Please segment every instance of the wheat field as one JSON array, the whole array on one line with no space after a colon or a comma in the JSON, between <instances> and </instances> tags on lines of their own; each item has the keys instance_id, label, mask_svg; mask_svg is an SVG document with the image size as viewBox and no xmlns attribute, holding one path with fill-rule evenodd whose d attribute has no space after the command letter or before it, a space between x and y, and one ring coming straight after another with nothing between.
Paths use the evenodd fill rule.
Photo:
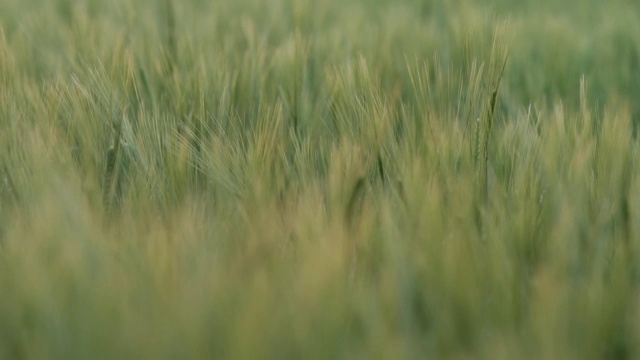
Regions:
<instances>
[{"instance_id":1,"label":"wheat field","mask_svg":"<svg viewBox=\"0 0 640 360\"><path fill-rule=\"evenodd\" d=\"M640 116L640 8L635 1L381 0L238 0L234 1L172 0L3 0L0 4L0 359L640 359L640 143L637 133Z\"/></svg>"}]
</instances>

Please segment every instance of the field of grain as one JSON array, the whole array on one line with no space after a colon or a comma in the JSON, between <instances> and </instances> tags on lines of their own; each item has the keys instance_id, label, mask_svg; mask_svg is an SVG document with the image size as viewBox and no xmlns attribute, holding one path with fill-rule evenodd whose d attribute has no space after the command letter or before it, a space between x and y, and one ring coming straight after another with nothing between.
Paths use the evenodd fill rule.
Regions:
<instances>
[{"instance_id":1,"label":"field of grain","mask_svg":"<svg viewBox=\"0 0 640 360\"><path fill-rule=\"evenodd\" d=\"M640 359L640 139L640 4L631 0L241 0L215 1L193 0L0 0L0 359Z\"/></svg>"}]
</instances>

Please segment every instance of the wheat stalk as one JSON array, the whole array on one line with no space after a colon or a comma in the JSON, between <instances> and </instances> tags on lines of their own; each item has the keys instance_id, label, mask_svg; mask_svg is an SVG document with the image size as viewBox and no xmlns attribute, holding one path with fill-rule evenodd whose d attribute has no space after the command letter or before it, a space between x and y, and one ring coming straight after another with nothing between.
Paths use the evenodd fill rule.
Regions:
<instances>
[{"instance_id":1,"label":"wheat stalk","mask_svg":"<svg viewBox=\"0 0 640 360\"><path fill-rule=\"evenodd\" d=\"M111 208L115 202L116 194L118 183L118 166L120 158L122 131L124 119L122 115L116 125L112 146L107 150L106 155L105 167L103 175L103 196L104 202L107 208Z\"/></svg>"}]
</instances>

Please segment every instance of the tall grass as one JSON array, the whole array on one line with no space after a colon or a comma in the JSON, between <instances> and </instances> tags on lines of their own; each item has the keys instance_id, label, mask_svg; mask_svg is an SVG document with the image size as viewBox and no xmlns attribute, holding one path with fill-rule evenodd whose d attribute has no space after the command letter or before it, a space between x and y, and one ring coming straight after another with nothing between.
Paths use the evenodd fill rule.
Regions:
<instances>
[{"instance_id":1,"label":"tall grass","mask_svg":"<svg viewBox=\"0 0 640 360\"><path fill-rule=\"evenodd\" d=\"M630 2L438 1L293 0L185 1L6 1L0 2L0 358L485 358L489 359L630 358L640 357L639 296L640 146L635 133L637 118L639 33L637 5Z\"/></svg>"}]
</instances>

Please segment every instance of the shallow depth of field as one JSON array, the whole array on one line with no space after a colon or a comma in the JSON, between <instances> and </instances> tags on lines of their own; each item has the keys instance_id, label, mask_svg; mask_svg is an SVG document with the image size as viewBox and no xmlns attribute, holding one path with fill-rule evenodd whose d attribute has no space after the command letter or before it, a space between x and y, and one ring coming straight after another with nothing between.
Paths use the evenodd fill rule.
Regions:
<instances>
[{"instance_id":1,"label":"shallow depth of field","mask_svg":"<svg viewBox=\"0 0 640 360\"><path fill-rule=\"evenodd\" d=\"M640 6L636 1L380 0L161 0L4 0L0 2L0 359L640 359L640 77Z\"/></svg>"}]
</instances>

